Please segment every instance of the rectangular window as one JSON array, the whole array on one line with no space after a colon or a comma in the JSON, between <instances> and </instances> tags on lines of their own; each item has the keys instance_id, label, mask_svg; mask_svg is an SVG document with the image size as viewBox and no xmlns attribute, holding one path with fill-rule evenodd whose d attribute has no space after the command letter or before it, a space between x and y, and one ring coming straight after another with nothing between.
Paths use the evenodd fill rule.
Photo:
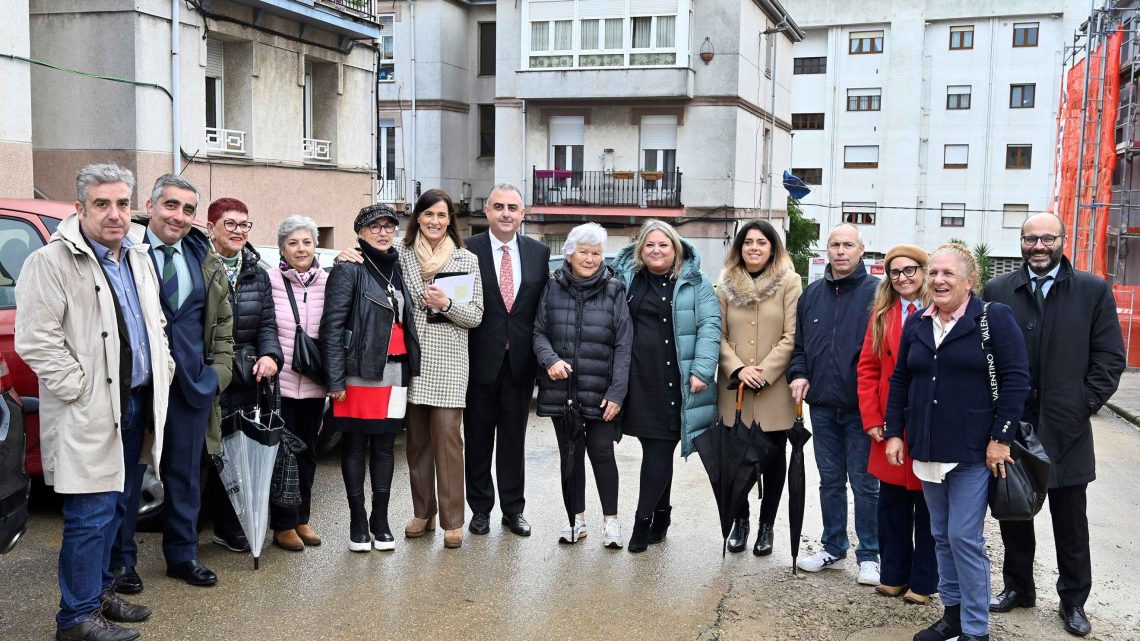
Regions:
<instances>
[{"instance_id":1,"label":"rectangular window","mask_svg":"<svg viewBox=\"0 0 1140 641\"><path fill-rule=\"evenodd\" d=\"M944 168L951 169L963 169L968 167L968 159L969 145L949 144L944 146Z\"/></svg>"},{"instance_id":2,"label":"rectangular window","mask_svg":"<svg viewBox=\"0 0 1140 641\"><path fill-rule=\"evenodd\" d=\"M881 107L881 88L866 88L864 89L849 89L847 92L847 111L879 111Z\"/></svg>"},{"instance_id":3,"label":"rectangular window","mask_svg":"<svg viewBox=\"0 0 1140 641\"><path fill-rule=\"evenodd\" d=\"M676 23L675 16L658 16L656 19L656 48L672 48L675 44L675 39Z\"/></svg>"},{"instance_id":4,"label":"rectangular window","mask_svg":"<svg viewBox=\"0 0 1140 641\"><path fill-rule=\"evenodd\" d=\"M1039 23L1015 23L1013 26L1013 47L1034 47L1038 46L1038 41Z\"/></svg>"},{"instance_id":5,"label":"rectangular window","mask_svg":"<svg viewBox=\"0 0 1140 641\"><path fill-rule=\"evenodd\" d=\"M1010 108L1018 109L1019 108L1033 108L1035 105L1035 84L1012 84L1010 92Z\"/></svg>"},{"instance_id":6,"label":"rectangular window","mask_svg":"<svg viewBox=\"0 0 1140 641\"><path fill-rule=\"evenodd\" d=\"M801 179L805 184L812 185L822 185L822 168L792 168L792 174Z\"/></svg>"},{"instance_id":7,"label":"rectangular window","mask_svg":"<svg viewBox=\"0 0 1140 641\"><path fill-rule=\"evenodd\" d=\"M1003 228L1020 228L1028 216L1029 208L1029 204L1005 204L1003 207L1003 215L1002 224Z\"/></svg>"},{"instance_id":8,"label":"rectangular window","mask_svg":"<svg viewBox=\"0 0 1140 641\"><path fill-rule=\"evenodd\" d=\"M531 22L531 29L530 50L533 52L544 52L550 50L549 36L550 34L550 23L546 21Z\"/></svg>"},{"instance_id":9,"label":"rectangular window","mask_svg":"<svg viewBox=\"0 0 1140 641\"><path fill-rule=\"evenodd\" d=\"M875 146L844 146L844 167L857 169L874 168L878 167L879 148L876 144Z\"/></svg>"},{"instance_id":10,"label":"rectangular window","mask_svg":"<svg viewBox=\"0 0 1140 641\"><path fill-rule=\"evenodd\" d=\"M941 227L963 227L965 220L965 203L943 203L941 215Z\"/></svg>"},{"instance_id":11,"label":"rectangular window","mask_svg":"<svg viewBox=\"0 0 1140 641\"><path fill-rule=\"evenodd\" d=\"M623 22L623 18L611 18L605 20L605 40L603 44L603 48L609 50L622 48Z\"/></svg>"},{"instance_id":12,"label":"rectangular window","mask_svg":"<svg viewBox=\"0 0 1140 641\"><path fill-rule=\"evenodd\" d=\"M478 25L479 50L478 69L478 75L483 76L493 76L496 72L496 23L492 22L480 22Z\"/></svg>"},{"instance_id":13,"label":"rectangular window","mask_svg":"<svg viewBox=\"0 0 1140 641\"><path fill-rule=\"evenodd\" d=\"M599 37L600 31L600 20L584 20L580 22L580 50L591 50L600 49Z\"/></svg>"},{"instance_id":14,"label":"rectangular window","mask_svg":"<svg viewBox=\"0 0 1140 641\"><path fill-rule=\"evenodd\" d=\"M973 44L974 28L972 24L968 26L956 26L950 28L950 39L949 50L958 50L973 49Z\"/></svg>"},{"instance_id":15,"label":"rectangular window","mask_svg":"<svg viewBox=\"0 0 1140 641\"><path fill-rule=\"evenodd\" d=\"M572 21L568 20L560 20L554 22L554 51L568 51L572 50Z\"/></svg>"},{"instance_id":16,"label":"rectangular window","mask_svg":"<svg viewBox=\"0 0 1140 641\"><path fill-rule=\"evenodd\" d=\"M378 44L379 54L378 81L395 82L394 29L394 15L388 14L379 17L380 36ZM492 42L492 50L494 45Z\"/></svg>"},{"instance_id":17,"label":"rectangular window","mask_svg":"<svg viewBox=\"0 0 1140 641\"><path fill-rule=\"evenodd\" d=\"M878 54L883 52L884 31L873 31L851 32L849 35L849 54Z\"/></svg>"},{"instance_id":18,"label":"rectangular window","mask_svg":"<svg viewBox=\"0 0 1140 641\"><path fill-rule=\"evenodd\" d=\"M876 203L860 202L842 202L842 216L843 222L859 225L874 225L876 221L877 207Z\"/></svg>"},{"instance_id":19,"label":"rectangular window","mask_svg":"<svg viewBox=\"0 0 1140 641\"><path fill-rule=\"evenodd\" d=\"M482 104L478 106L479 120L479 131L480 157L494 157L495 153L495 106L492 104Z\"/></svg>"},{"instance_id":20,"label":"rectangular window","mask_svg":"<svg viewBox=\"0 0 1140 641\"><path fill-rule=\"evenodd\" d=\"M1006 169L1031 169L1032 145L1007 145Z\"/></svg>"},{"instance_id":21,"label":"rectangular window","mask_svg":"<svg viewBox=\"0 0 1140 641\"><path fill-rule=\"evenodd\" d=\"M651 48L651 43L652 17L634 17L632 20L632 48L636 49L643 48Z\"/></svg>"},{"instance_id":22,"label":"rectangular window","mask_svg":"<svg viewBox=\"0 0 1140 641\"><path fill-rule=\"evenodd\" d=\"M812 74L822 74L826 73L826 57L798 57L794 59L793 75Z\"/></svg>"},{"instance_id":23,"label":"rectangular window","mask_svg":"<svg viewBox=\"0 0 1140 641\"><path fill-rule=\"evenodd\" d=\"M947 86L947 99L946 108L949 110L968 110L971 106L971 102L972 86Z\"/></svg>"},{"instance_id":24,"label":"rectangular window","mask_svg":"<svg viewBox=\"0 0 1140 641\"><path fill-rule=\"evenodd\" d=\"M205 101L206 123L206 128L223 128L224 115L223 100L224 72L224 46L222 42L207 38L206 42L207 56L207 64L205 76L206 97Z\"/></svg>"},{"instance_id":25,"label":"rectangular window","mask_svg":"<svg viewBox=\"0 0 1140 641\"><path fill-rule=\"evenodd\" d=\"M792 130L820 130L824 129L824 113L794 113L792 116Z\"/></svg>"}]
</instances>

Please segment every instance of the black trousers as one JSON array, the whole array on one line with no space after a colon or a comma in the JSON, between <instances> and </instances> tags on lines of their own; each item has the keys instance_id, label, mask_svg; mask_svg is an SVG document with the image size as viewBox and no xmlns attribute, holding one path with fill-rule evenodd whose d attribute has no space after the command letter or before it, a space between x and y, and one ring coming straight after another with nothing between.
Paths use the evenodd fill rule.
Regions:
<instances>
[{"instance_id":1,"label":"black trousers","mask_svg":"<svg viewBox=\"0 0 1140 641\"><path fill-rule=\"evenodd\" d=\"M325 398L296 399L281 397L281 414L286 429L305 443L305 449L296 454L301 496L301 504L294 508L284 508L270 504L270 527L274 530L287 530L310 522L311 493L317 467L316 443L324 413Z\"/></svg>"},{"instance_id":2,"label":"black trousers","mask_svg":"<svg viewBox=\"0 0 1140 641\"><path fill-rule=\"evenodd\" d=\"M584 436L580 437L575 448L573 466L572 489L573 493L567 506L574 514L585 512L585 457L588 452L603 510L603 516L617 515L619 478L614 449L614 438L615 432L613 424L600 421L587 420ZM563 456L569 445L561 428L555 428L562 463L565 467Z\"/></svg>"},{"instance_id":3,"label":"black trousers","mask_svg":"<svg viewBox=\"0 0 1140 641\"><path fill-rule=\"evenodd\" d=\"M1062 604L1083 607L1091 591L1092 577L1087 510L1086 484L1049 489L1048 498L1056 549L1059 574L1057 589ZM1004 588L1035 595L1033 568L1035 550L1035 537L1033 521L1015 522L1002 520L1000 527L1005 550L1003 576Z\"/></svg>"},{"instance_id":4,"label":"black trousers","mask_svg":"<svg viewBox=\"0 0 1140 641\"><path fill-rule=\"evenodd\" d=\"M493 452L495 460L495 476L498 482L500 508L504 514L521 514L525 508L524 487L524 450L526 430L534 384L532 379L521 385L513 382L509 354L507 350L498 378L493 383L484 385L471 381L468 386L466 407L463 413L466 491L468 503L474 513L489 513L495 504L495 487L491 472Z\"/></svg>"},{"instance_id":5,"label":"black trousers","mask_svg":"<svg viewBox=\"0 0 1140 641\"><path fill-rule=\"evenodd\" d=\"M771 525L774 524L781 498L787 474L787 431L774 431L765 433L775 450L771 460L758 480L762 488L763 496L761 501L759 522ZM750 512L747 499L738 513L737 518L750 518Z\"/></svg>"},{"instance_id":6,"label":"black trousers","mask_svg":"<svg viewBox=\"0 0 1140 641\"><path fill-rule=\"evenodd\" d=\"M923 492L880 481L878 508L878 536L881 562L880 580L883 585L897 587L908 585L916 594L929 595L937 591L938 572L934 541L930 529L930 517Z\"/></svg>"},{"instance_id":7,"label":"black trousers","mask_svg":"<svg viewBox=\"0 0 1140 641\"><path fill-rule=\"evenodd\" d=\"M387 531L389 502L394 471L394 449L397 433L369 434L356 431L345 431L343 435L341 469L350 509L364 509L364 478L367 470L369 476L372 493L372 518L373 532Z\"/></svg>"},{"instance_id":8,"label":"black trousers","mask_svg":"<svg viewBox=\"0 0 1140 641\"><path fill-rule=\"evenodd\" d=\"M639 438L643 452L640 474L640 484L638 501L635 518L650 518L654 511L670 507L671 491L671 483L673 476L673 458L679 439L661 439Z\"/></svg>"}]
</instances>

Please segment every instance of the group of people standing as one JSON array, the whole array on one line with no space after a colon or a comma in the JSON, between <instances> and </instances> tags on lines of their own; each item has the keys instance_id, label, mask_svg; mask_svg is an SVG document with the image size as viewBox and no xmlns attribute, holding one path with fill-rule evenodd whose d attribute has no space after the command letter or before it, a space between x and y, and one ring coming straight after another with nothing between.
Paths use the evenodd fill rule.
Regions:
<instances>
[{"instance_id":1,"label":"group of people standing","mask_svg":"<svg viewBox=\"0 0 1140 641\"><path fill-rule=\"evenodd\" d=\"M538 381L538 415L553 418L566 478L567 519L558 540L572 545L587 537L584 459L590 460L601 501L603 546L639 553L666 539L672 518L671 485L676 452L689 456L699 433L735 418L738 386L746 387L741 413L774 444L777 455L755 481L763 487L753 554L769 555L786 466L786 434L802 401L809 403L824 528L819 551L798 561L809 572L842 567L848 550L846 485L854 491L857 581L918 604L939 592L945 615L914 639L988 639L987 612L1034 606L1032 523L1004 523L1005 589L991 602L982 528L989 478L1003 474L1019 419L1035 422L1054 464L1050 497L1061 575L1058 586L1065 629L1083 635L1091 629L1082 609L1091 585L1084 489L1094 476L1090 416L1113 393L1124 365L1122 338L1107 283L1074 270L1062 254L1064 228L1052 214L1032 216L1022 228L1023 269L995 279L977 295L978 267L967 248L951 242L930 253L909 244L889 249L882 282L866 273L858 226L842 224L829 231L825 277L804 289L777 231L764 220L740 225L714 288L694 247L665 222L652 220L608 263L606 229L591 222L570 230L562 249L564 262L551 273L550 248L519 233L526 212L519 188L496 184L485 204L489 230L463 240L451 197L436 188L421 195L406 219L384 204L366 206L353 221L357 242L328 270L317 261L318 229L312 218L291 215L276 228L281 262L267 271L247 238L254 222L244 202L226 197L209 204L205 233L193 225L200 195L186 179L168 174L156 180L142 219L129 219L134 176L115 164L86 166L77 177L76 214L62 221L51 242L28 259L17 287L16 350L40 378L45 478L64 498L57 638L131 641L139 632L115 624L144 621L152 612L119 596L143 591L133 533L144 459L155 464L165 485L163 549L168 575L197 586L215 585L218 577L197 559L197 523L203 507L214 523L213 542L239 552L250 548L210 461L242 409L256 402L260 382L277 377L285 427L306 446L297 455L301 504L270 510L274 545L295 552L323 542L310 520L317 434L322 423L343 433L341 466L349 510L349 550L394 550L389 514L396 437L405 430L413 512L403 536L417 539L440 526L445 548L461 548L465 532L487 535L497 494L504 527L526 537L524 449L530 402ZM621 529L614 443L626 434L638 438L642 451L638 499L628 546ZM319 345L322 377L293 369L302 339ZM1001 393L992 398L979 328L986 323L991 334ZM748 503L737 514L727 549L742 552L751 536ZM443 284L450 277L468 277L462 296Z\"/></svg>"}]
</instances>

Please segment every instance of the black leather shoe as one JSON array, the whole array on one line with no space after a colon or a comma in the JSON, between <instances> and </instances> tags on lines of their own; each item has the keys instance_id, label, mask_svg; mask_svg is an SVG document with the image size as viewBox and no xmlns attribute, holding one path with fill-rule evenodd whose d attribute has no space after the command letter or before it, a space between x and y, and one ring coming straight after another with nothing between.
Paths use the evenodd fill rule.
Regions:
<instances>
[{"instance_id":1,"label":"black leather shoe","mask_svg":"<svg viewBox=\"0 0 1140 641\"><path fill-rule=\"evenodd\" d=\"M234 552L241 553L247 553L251 551L248 541L244 533L240 530L236 532L226 533L215 532L212 538L212 542Z\"/></svg>"},{"instance_id":2,"label":"black leather shoe","mask_svg":"<svg viewBox=\"0 0 1140 641\"><path fill-rule=\"evenodd\" d=\"M759 523L759 530L755 544L753 548L753 554L757 556L766 556L772 554L773 550L773 524Z\"/></svg>"},{"instance_id":3,"label":"black leather shoe","mask_svg":"<svg viewBox=\"0 0 1140 641\"><path fill-rule=\"evenodd\" d=\"M217 575L197 560L191 560L167 567L166 575L183 581L190 585L203 587L214 586L217 582Z\"/></svg>"},{"instance_id":4,"label":"black leather shoe","mask_svg":"<svg viewBox=\"0 0 1140 641\"><path fill-rule=\"evenodd\" d=\"M1009 612L1018 607L1025 608L1031 608L1035 607L1035 594L1025 594L1025 593L1010 589L1006 589L991 599L989 606L989 612L1005 613Z\"/></svg>"},{"instance_id":5,"label":"black leather shoe","mask_svg":"<svg viewBox=\"0 0 1140 641\"><path fill-rule=\"evenodd\" d=\"M111 621L126 623L135 623L144 621L151 616L152 612L150 607L128 603L112 590L108 589L100 595L101 609L105 618Z\"/></svg>"},{"instance_id":6,"label":"black leather shoe","mask_svg":"<svg viewBox=\"0 0 1140 641\"><path fill-rule=\"evenodd\" d=\"M489 514L476 512L472 517L468 528L471 533L478 535L484 535L488 534L490 530L489 519Z\"/></svg>"},{"instance_id":7,"label":"black leather shoe","mask_svg":"<svg viewBox=\"0 0 1140 641\"><path fill-rule=\"evenodd\" d=\"M137 594L143 591L143 582L133 566L121 566L112 568L112 573L114 577L113 586L114 591L121 594Z\"/></svg>"},{"instance_id":8,"label":"black leather shoe","mask_svg":"<svg viewBox=\"0 0 1140 641\"><path fill-rule=\"evenodd\" d=\"M133 641L141 636L137 630L118 626L104 618L101 611L97 610L90 617L75 625L65 628L57 628L55 639L59 641Z\"/></svg>"},{"instance_id":9,"label":"black leather shoe","mask_svg":"<svg viewBox=\"0 0 1140 641\"><path fill-rule=\"evenodd\" d=\"M727 548L729 552L738 553L742 551L746 548L749 534L749 520L746 518L740 518L735 520L733 529L727 541Z\"/></svg>"},{"instance_id":10,"label":"black leather shoe","mask_svg":"<svg viewBox=\"0 0 1140 641\"><path fill-rule=\"evenodd\" d=\"M504 514L502 518L502 524L507 525L511 532L519 536L528 537L531 535L531 527L521 513L519 514Z\"/></svg>"},{"instance_id":11,"label":"black leather shoe","mask_svg":"<svg viewBox=\"0 0 1140 641\"><path fill-rule=\"evenodd\" d=\"M1082 606L1068 606L1062 603L1059 610L1059 614L1063 619L1065 631L1078 636L1086 636L1091 632L1092 628L1091 624L1085 614Z\"/></svg>"}]
</instances>

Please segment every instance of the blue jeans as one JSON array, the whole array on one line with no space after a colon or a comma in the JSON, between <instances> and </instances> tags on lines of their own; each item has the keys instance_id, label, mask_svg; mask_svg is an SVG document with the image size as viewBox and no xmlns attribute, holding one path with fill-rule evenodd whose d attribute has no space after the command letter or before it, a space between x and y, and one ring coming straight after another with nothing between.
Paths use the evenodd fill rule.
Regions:
<instances>
[{"instance_id":1,"label":"blue jeans","mask_svg":"<svg viewBox=\"0 0 1140 641\"><path fill-rule=\"evenodd\" d=\"M64 525L59 559L58 578L61 592L60 609L55 618L58 628L68 628L83 621L100 608L100 594L112 586L113 576L109 569L110 556L123 516L124 493L111 491L87 494L64 494L62 510ZM137 464L145 426L145 412L150 407L139 397L131 397L121 422L125 461L128 470Z\"/></svg>"},{"instance_id":2,"label":"blue jeans","mask_svg":"<svg viewBox=\"0 0 1140 641\"><path fill-rule=\"evenodd\" d=\"M974 635L988 635L988 626L990 591L990 572L983 527L988 503L988 491L991 474L983 462L967 464L960 464L947 474L941 483L923 482L924 494L930 515L930 528L935 544L939 578L938 591L944 605L961 605L961 622L963 632Z\"/></svg>"},{"instance_id":3,"label":"blue jeans","mask_svg":"<svg viewBox=\"0 0 1140 641\"><path fill-rule=\"evenodd\" d=\"M820 501L824 529L821 541L825 550L833 556L844 558L850 546L847 530L848 504L846 487L849 481L854 494L855 528L858 539L856 554L858 562L879 560L877 508L879 481L866 471L870 452L870 439L862 429L862 423L859 412L835 408L810 406L810 415L813 433L813 447L820 478Z\"/></svg>"},{"instance_id":4,"label":"blue jeans","mask_svg":"<svg viewBox=\"0 0 1140 641\"><path fill-rule=\"evenodd\" d=\"M139 463L148 420L145 412L135 407L137 405L149 408L152 401L150 392L141 397L132 397L128 407L128 414L123 422L124 427L122 434L124 453L125 475L124 491L121 495L116 512L117 526L109 564L110 568L136 565L137 547L134 538L137 522L142 482L146 466Z\"/></svg>"}]
</instances>

